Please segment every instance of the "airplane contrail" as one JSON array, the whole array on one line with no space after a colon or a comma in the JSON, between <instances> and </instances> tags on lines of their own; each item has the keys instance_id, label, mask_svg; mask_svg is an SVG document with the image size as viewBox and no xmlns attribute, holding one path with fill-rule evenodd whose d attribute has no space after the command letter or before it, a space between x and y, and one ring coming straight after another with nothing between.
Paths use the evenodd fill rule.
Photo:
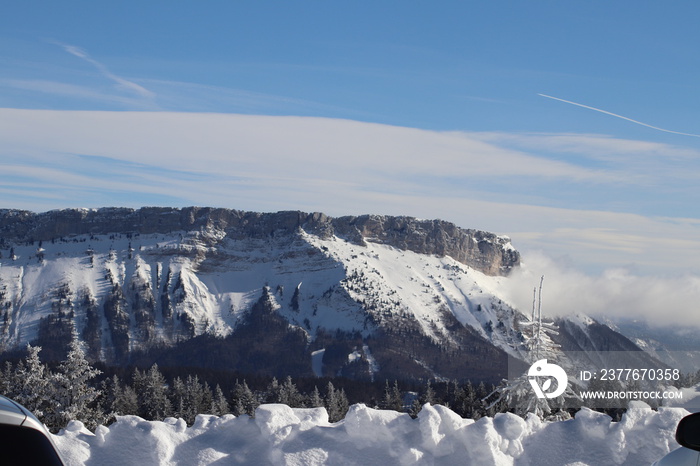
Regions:
<instances>
[{"instance_id":1,"label":"airplane contrail","mask_svg":"<svg viewBox=\"0 0 700 466\"><path fill-rule=\"evenodd\" d=\"M137 94L143 97L151 98L154 97L154 93L140 85L114 74L102 63L94 59L83 49L79 47L52 40L50 42L62 47L65 51L93 65L102 75L111 80L121 87Z\"/></svg>"},{"instance_id":2,"label":"airplane contrail","mask_svg":"<svg viewBox=\"0 0 700 466\"><path fill-rule=\"evenodd\" d=\"M614 113L597 108L566 100L544 94L538 93L538 95L544 97L566 103L602 113L622 119L629 121L636 124L660 131L674 134L695 137L700 137L700 134L696 134L674 131L658 127L645 123Z\"/></svg>"}]
</instances>

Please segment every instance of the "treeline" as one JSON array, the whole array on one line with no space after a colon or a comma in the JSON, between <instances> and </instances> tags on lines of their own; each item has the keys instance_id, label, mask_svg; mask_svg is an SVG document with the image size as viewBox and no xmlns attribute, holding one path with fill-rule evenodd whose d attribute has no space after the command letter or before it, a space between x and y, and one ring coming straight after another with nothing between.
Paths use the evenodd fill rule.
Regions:
<instances>
[{"instance_id":1,"label":"treeline","mask_svg":"<svg viewBox=\"0 0 700 466\"><path fill-rule=\"evenodd\" d=\"M133 368L129 374L123 371L108 376L90 364L80 343L72 341L66 359L51 368L40 360L41 346L27 346L27 355L15 363L7 361L0 375L0 393L15 400L29 409L55 433L73 419L80 421L93 431L99 424L107 425L120 415L137 415L148 420L162 420L167 417L183 418L191 426L197 414L223 415L227 414L255 416L255 408L264 403L282 403L294 408L325 407L332 423L343 419L350 405L345 389L334 385L333 381L326 379L297 379L298 384L306 388L302 391L290 376L283 380L252 378L252 387L242 377L231 383L211 385L196 374L187 374L177 371L178 375L166 377L156 363L148 369ZM385 381L383 394L375 395L377 384L365 384L364 397L358 394L362 391L357 382L339 379L336 383L350 382L353 394L350 401L364 403L374 407L407 412L415 417L425 403L445 405L464 417L476 418L497 413L497 408L486 409L482 400L493 388L482 383L476 386L451 382L427 383L421 387L402 385ZM313 382L322 382L320 387Z\"/></svg>"}]
</instances>

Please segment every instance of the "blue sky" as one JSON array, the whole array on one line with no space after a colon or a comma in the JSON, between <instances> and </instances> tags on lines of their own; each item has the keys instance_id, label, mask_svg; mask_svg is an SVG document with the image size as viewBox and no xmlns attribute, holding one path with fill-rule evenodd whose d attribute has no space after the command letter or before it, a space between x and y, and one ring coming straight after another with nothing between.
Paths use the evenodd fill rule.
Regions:
<instances>
[{"instance_id":1,"label":"blue sky","mask_svg":"<svg viewBox=\"0 0 700 466\"><path fill-rule=\"evenodd\" d=\"M69 207L168 205L209 205L259 211L295 210L322 211L332 215L379 213L446 219L466 228L481 228L510 236L527 261L597 274L622 268L635 276L696 276L700 271L700 192L696 186L700 175L700 61L698 56L700 5L692 1L530 2L307 1L249 2L29 2L8 2L0 15L0 158L2 207L39 211Z\"/></svg>"},{"instance_id":2,"label":"blue sky","mask_svg":"<svg viewBox=\"0 0 700 466\"><path fill-rule=\"evenodd\" d=\"M116 2L112 4L73 1L68 4L29 1L6 5L1 20L4 79L49 81L85 87L107 95L101 102L94 96L36 95L33 91L3 93L4 106L67 109L203 111L323 116L439 130L579 132L612 132L635 137L646 133L624 123L561 107L536 95L543 93L603 108L690 132L699 97L693 90L699 73L694 58L698 7L691 2L674 2L673 9L658 2L577 2L364 2ZM81 48L115 74L153 91L151 98L110 87L110 81L92 65L60 50L59 43Z\"/></svg>"}]
</instances>

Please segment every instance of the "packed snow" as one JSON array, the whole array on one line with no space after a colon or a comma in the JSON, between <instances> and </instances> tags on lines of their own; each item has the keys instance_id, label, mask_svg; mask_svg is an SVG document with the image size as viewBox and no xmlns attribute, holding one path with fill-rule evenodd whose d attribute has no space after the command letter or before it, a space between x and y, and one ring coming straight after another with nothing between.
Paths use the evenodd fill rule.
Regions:
<instances>
[{"instance_id":1,"label":"packed snow","mask_svg":"<svg viewBox=\"0 0 700 466\"><path fill-rule=\"evenodd\" d=\"M135 416L124 416L108 427L99 426L93 434L79 422L73 421L53 439L69 465L212 465L235 464L260 465L384 465L568 466L633 465L650 464L678 447L674 439L675 425L689 412L681 408L661 408L656 412L641 402L633 402L620 422L613 423L609 416L584 408L571 421L545 422L532 415L525 419L509 413L474 420L462 418L444 406L426 404L415 419L404 413L373 409L361 404L352 405L344 420L330 424L325 408L294 409L282 404L270 404L258 406L254 417L226 415L221 417L200 414L191 428L181 419L168 418L164 421L147 421Z\"/></svg>"}]
</instances>

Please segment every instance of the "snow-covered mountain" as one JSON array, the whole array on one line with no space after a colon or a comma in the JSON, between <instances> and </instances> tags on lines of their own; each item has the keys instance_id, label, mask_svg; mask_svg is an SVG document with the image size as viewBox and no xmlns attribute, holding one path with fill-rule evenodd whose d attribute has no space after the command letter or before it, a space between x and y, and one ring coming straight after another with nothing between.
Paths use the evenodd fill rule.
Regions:
<instances>
[{"instance_id":1,"label":"snow-covered mountain","mask_svg":"<svg viewBox=\"0 0 700 466\"><path fill-rule=\"evenodd\" d=\"M700 355L697 350L698 345L697 328L685 326L652 326L641 320L627 318L612 320L607 318L603 322L614 331L624 335L650 355L674 368L679 368L686 373L696 373L700 364Z\"/></svg>"},{"instance_id":2,"label":"snow-covered mountain","mask_svg":"<svg viewBox=\"0 0 700 466\"><path fill-rule=\"evenodd\" d=\"M90 357L114 363L135 362L156 358L164 363L208 366L222 369L255 370L272 374L287 372L303 375L341 375L372 378L379 372L382 378L442 377L498 380L505 375L507 355L521 357L522 337L519 324L525 317L501 297L500 284L521 259L507 237L458 227L448 222L404 217L370 216L331 218L319 213L285 212L267 214L195 207L182 209L169 208L65 210L37 214L13 210L0 211L0 343L5 351L37 340L50 356L76 333L85 341ZM592 342L594 323L577 323Z\"/></svg>"}]
</instances>

